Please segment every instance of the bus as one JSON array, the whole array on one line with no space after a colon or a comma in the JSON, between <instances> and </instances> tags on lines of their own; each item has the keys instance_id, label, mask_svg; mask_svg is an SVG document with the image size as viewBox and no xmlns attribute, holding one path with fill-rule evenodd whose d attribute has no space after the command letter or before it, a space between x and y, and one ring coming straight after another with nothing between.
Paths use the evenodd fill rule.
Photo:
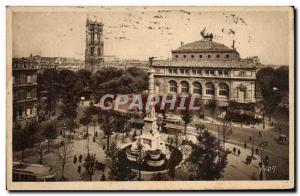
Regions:
<instances>
[{"instance_id":1,"label":"bus","mask_svg":"<svg viewBox=\"0 0 300 196\"><path fill-rule=\"evenodd\" d=\"M42 165L38 164L32 164L17 162L13 162L13 181L16 182L35 182L50 181L54 181L56 180L55 175L56 177L56 173L52 167Z\"/></svg>"}]
</instances>

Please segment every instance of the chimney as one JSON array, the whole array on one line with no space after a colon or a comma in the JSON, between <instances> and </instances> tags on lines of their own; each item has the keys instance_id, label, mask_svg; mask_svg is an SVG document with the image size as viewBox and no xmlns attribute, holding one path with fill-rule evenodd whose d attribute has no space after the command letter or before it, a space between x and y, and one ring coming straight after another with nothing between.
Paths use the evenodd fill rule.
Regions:
<instances>
[{"instance_id":1,"label":"chimney","mask_svg":"<svg viewBox=\"0 0 300 196\"><path fill-rule=\"evenodd\" d=\"M232 49L236 50L235 49L235 40L233 40L232 47Z\"/></svg>"},{"instance_id":2,"label":"chimney","mask_svg":"<svg viewBox=\"0 0 300 196\"><path fill-rule=\"evenodd\" d=\"M182 47L184 44L184 42L182 40L180 44Z\"/></svg>"}]
</instances>

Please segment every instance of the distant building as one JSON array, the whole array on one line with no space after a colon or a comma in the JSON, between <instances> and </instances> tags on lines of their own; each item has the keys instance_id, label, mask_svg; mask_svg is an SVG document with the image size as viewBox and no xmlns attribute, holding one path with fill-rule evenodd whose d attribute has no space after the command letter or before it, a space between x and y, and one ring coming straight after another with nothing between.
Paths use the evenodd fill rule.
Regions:
<instances>
[{"instance_id":1,"label":"distant building","mask_svg":"<svg viewBox=\"0 0 300 196\"><path fill-rule=\"evenodd\" d=\"M13 58L12 62L13 80L13 129L16 130L25 127L26 123L29 123L38 119L37 113L38 103L37 94L36 96L37 90L37 84L38 86L37 80L38 62L22 58Z\"/></svg>"},{"instance_id":2,"label":"distant building","mask_svg":"<svg viewBox=\"0 0 300 196\"><path fill-rule=\"evenodd\" d=\"M257 57L253 58L241 59L239 54L234 47L234 43L231 49L223 44L217 43L212 41L212 38L201 40L186 44L182 43L180 47L175 50L172 50L172 60L164 61L154 61L152 66L156 69L155 76L155 92L161 94L179 94L184 93L193 94L197 94L201 96L203 100L216 100L224 103L230 100L234 100L242 103L255 102L256 98L255 92L256 86L256 67L260 64Z\"/></svg>"},{"instance_id":3,"label":"distant building","mask_svg":"<svg viewBox=\"0 0 300 196\"><path fill-rule=\"evenodd\" d=\"M94 72L100 69L104 62L104 52L103 31L103 23L95 21L93 21L88 18L87 17L86 24L86 40L85 59L85 63L86 69L90 70L90 71Z\"/></svg>"},{"instance_id":4,"label":"distant building","mask_svg":"<svg viewBox=\"0 0 300 196\"><path fill-rule=\"evenodd\" d=\"M63 57L65 58L59 58L59 62L58 69L68 69L76 72L77 71L81 69L84 69L85 68L85 64L83 60L72 58L67 58Z\"/></svg>"},{"instance_id":5,"label":"distant building","mask_svg":"<svg viewBox=\"0 0 300 196\"><path fill-rule=\"evenodd\" d=\"M28 60L34 62L32 61L36 62L39 70L50 69L57 69L59 65L59 58L57 57L44 57L37 55L33 56L32 54L27 58L26 59Z\"/></svg>"}]
</instances>

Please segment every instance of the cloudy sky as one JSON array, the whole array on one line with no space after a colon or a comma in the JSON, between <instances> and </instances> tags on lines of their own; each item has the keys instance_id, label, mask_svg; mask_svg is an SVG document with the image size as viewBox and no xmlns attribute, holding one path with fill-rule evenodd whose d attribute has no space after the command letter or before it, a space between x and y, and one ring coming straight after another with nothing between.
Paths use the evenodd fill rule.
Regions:
<instances>
[{"instance_id":1,"label":"cloudy sky","mask_svg":"<svg viewBox=\"0 0 300 196\"><path fill-rule=\"evenodd\" d=\"M222 43L228 46L232 45L233 38L236 43L236 47L243 59L249 56L258 56L264 64L283 64L288 65L288 50L289 46L288 39L289 32L288 11L244 11L223 11L219 10L209 11L205 9L197 7L124 7L101 7L97 8L78 8L72 11L68 11L64 9L51 9L55 11L53 12L38 9L31 11L22 11L14 12L12 18L13 48L13 56L19 57L32 55L72 57L84 59L85 41L85 23L87 17L104 22L104 51L105 55L115 55L122 59L137 59L146 60L150 56L156 56L162 59L170 58L171 50L179 47L182 40L185 43L201 40L200 31L205 27L207 32L215 34L214 41Z\"/></svg>"}]
</instances>

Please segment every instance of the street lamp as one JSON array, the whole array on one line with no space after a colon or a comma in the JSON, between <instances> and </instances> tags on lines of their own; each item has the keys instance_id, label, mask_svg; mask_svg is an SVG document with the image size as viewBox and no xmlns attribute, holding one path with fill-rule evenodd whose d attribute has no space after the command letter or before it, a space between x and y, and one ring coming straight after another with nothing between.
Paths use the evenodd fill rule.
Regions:
<instances>
[{"instance_id":1,"label":"street lamp","mask_svg":"<svg viewBox=\"0 0 300 196\"><path fill-rule=\"evenodd\" d=\"M260 179L261 180L263 180L263 154L264 150L267 145L267 142L263 142L259 144L259 145L261 152L261 159L259 167L260 166L259 180Z\"/></svg>"}]
</instances>

